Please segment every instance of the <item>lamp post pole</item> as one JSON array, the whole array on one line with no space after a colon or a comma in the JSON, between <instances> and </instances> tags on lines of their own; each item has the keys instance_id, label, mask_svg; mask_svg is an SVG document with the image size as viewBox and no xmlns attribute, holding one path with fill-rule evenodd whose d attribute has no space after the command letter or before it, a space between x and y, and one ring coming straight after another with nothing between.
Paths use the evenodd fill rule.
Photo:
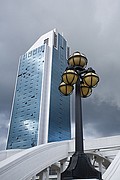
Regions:
<instances>
[{"instance_id":1,"label":"lamp post pole","mask_svg":"<svg viewBox=\"0 0 120 180\"><path fill-rule=\"evenodd\" d=\"M79 152L82 153L84 152L83 141L83 132L82 117L82 109L81 105L82 107L81 101L80 86L80 80L79 77L75 86L75 152Z\"/></svg>"},{"instance_id":2,"label":"lamp post pole","mask_svg":"<svg viewBox=\"0 0 120 180\"><path fill-rule=\"evenodd\" d=\"M66 170L62 173L61 174L61 180L85 179L97 179L102 180L102 177L101 172L97 171L91 163L89 158L84 152L83 133L82 115L82 111L81 92L83 97L88 97L91 93L92 91L88 89L94 86L98 83L99 79L95 72L92 68L84 69L84 67L87 63L87 61L86 57L78 52L75 52L69 59L68 64L72 65L72 69L68 67L66 71L63 73L62 78L63 82L60 84L59 89L64 95L69 95L73 90L74 89L73 84L75 84L75 152L71 158L68 166ZM85 82L85 84L83 84L83 79ZM82 74L83 75L85 76L83 78ZM78 65L80 66L78 69ZM78 62L79 59L79 64Z\"/></svg>"},{"instance_id":3,"label":"lamp post pole","mask_svg":"<svg viewBox=\"0 0 120 180\"><path fill-rule=\"evenodd\" d=\"M101 172L97 171L91 163L89 158L84 152L83 136L83 132L82 115L82 108L81 95L80 90L81 92L80 83L80 79L78 78L77 82L75 85L75 152L72 157L71 156L70 162L67 169L62 173L61 174L61 180L65 180L82 179L97 179L102 180L102 177Z\"/></svg>"}]
</instances>

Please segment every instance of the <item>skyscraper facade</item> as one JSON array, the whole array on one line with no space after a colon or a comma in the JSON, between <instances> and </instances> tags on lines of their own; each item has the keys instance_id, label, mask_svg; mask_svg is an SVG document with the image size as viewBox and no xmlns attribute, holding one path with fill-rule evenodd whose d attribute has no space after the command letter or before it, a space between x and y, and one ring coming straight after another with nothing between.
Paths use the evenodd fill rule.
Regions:
<instances>
[{"instance_id":1,"label":"skyscraper facade","mask_svg":"<svg viewBox=\"0 0 120 180\"><path fill-rule=\"evenodd\" d=\"M39 38L36 42L25 54L20 57L17 76L11 113L10 123L7 142L7 149L15 149L28 148L44 143L65 140L71 139L71 132L70 109L70 97L63 97L60 93L58 89L59 84L61 79L61 75L64 70L67 64L67 57L69 53L69 49L67 45L67 42L62 35L59 34L56 30L52 30Z\"/></svg>"}]
</instances>

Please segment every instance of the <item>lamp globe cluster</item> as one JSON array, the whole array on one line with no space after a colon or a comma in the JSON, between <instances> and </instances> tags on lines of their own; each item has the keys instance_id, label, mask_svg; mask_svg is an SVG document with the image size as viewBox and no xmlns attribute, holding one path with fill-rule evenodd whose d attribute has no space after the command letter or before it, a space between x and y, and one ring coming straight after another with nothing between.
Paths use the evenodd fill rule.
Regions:
<instances>
[{"instance_id":1,"label":"lamp globe cluster","mask_svg":"<svg viewBox=\"0 0 120 180\"><path fill-rule=\"evenodd\" d=\"M92 92L92 88L96 87L99 81L99 77L98 76L95 72L91 67L87 69L86 68L88 61L85 55L80 53L81 52L74 52L68 59L68 66L65 71L62 75L62 81L59 86L59 89L62 94L66 96L71 94L73 92L74 86L77 82L78 81L80 81L80 93L81 97L85 98L86 97L90 96Z\"/></svg>"}]
</instances>

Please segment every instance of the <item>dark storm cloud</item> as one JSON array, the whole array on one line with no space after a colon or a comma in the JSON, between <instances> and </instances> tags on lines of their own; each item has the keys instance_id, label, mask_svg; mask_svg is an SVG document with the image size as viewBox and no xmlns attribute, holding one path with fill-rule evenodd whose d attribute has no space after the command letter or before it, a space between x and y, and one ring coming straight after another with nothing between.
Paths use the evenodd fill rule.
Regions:
<instances>
[{"instance_id":1,"label":"dark storm cloud","mask_svg":"<svg viewBox=\"0 0 120 180\"><path fill-rule=\"evenodd\" d=\"M83 100L83 120L85 128L84 127L85 134L91 134L91 136L94 135L94 131L97 137L106 136L116 135L120 134L120 109L116 106L115 106L108 102L103 102L99 103L100 101L96 98L94 96L94 100L92 97L92 101L87 99ZM92 128L89 128L90 127Z\"/></svg>"},{"instance_id":2,"label":"dark storm cloud","mask_svg":"<svg viewBox=\"0 0 120 180\"><path fill-rule=\"evenodd\" d=\"M95 90L93 94L90 98L85 100L84 108L85 128L87 136L103 136L119 134L119 128L120 124L119 120L120 106L120 88L119 79L120 63L119 59L120 39L120 27L119 23L120 17L120 4L119 0L114 1L112 0L93 0L89 1L77 0L63 0L59 1L51 0L52 1L44 0L45 1L38 0L34 1L30 0L25 1L21 0L16 1L12 0L5 0L1 2L0 9L0 136L5 140L9 120L16 75L19 58L20 55L24 54L39 37L43 34L56 27L67 39L72 52L78 50L86 54L89 59L89 63L88 66L94 67L100 76L100 81L99 85ZM0 138L1 150L4 143ZM90 131L90 130L92 130L92 135Z\"/></svg>"}]
</instances>

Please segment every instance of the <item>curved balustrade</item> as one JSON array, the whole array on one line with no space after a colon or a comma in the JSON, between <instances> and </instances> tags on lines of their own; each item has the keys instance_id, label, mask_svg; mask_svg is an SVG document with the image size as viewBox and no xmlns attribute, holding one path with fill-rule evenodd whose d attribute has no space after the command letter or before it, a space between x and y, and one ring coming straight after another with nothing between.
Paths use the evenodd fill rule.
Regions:
<instances>
[{"instance_id":1,"label":"curved balustrade","mask_svg":"<svg viewBox=\"0 0 120 180\"><path fill-rule=\"evenodd\" d=\"M62 142L49 143L47 144L38 146L25 150L14 155L0 162L0 179L3 180L10 180L8 179L16 180L20 180L20 179L24 180L29 179L46 168L55 163L67 157L68 157L68 155L70 144L73 141L64 141Z\"/></svg>"},{"instance_id":2,"label":"curved balustrade","mask_svg":"<svg viewBox=\"0 0 120 180\"><path fill-rule=\"evenodd\" d=\"M115 158L112 162L111 164L103 175L103 180L120 180L120 150L119 152Z\"/></svg>"},{"instance_id":3,"label":"curved balustrade","mask_svg":"<svg viewBox=\"0 0 120 180\"><path fill-rule=\"evenodd\" d=\"M74 141L72 140L70 141L66 141L50 143L34 147L29 149L23 150L19 152L15 151L16 154L15 154L5 159L0 162L0 179L3 180L10 180L8 179L17 180L29 180L34 176L40 172L53 164L57 163L57 162L66 158L70 155L71 152L74 152ZM108 163L107 160L101 154L102 151L107 149L107 147L110 152L110 148L117 148L117 152L120 148L120 136L116 137L106 138L101 138L97 140L91 140L91 143L87 142L85 148L86 152L91 153L91 155L96 155L94 154L98 152L97 157L104 160L104 162ZM120 150L118 154L115 158L111 164L103 175L103 180L119 180L120 172ZM113 143L113 147L112 147L112 143ZM13 152L9 152L11 153L13 154ZM8 155L9 156L9 154L7 151Z\"/></svg>"}]
</instances>

